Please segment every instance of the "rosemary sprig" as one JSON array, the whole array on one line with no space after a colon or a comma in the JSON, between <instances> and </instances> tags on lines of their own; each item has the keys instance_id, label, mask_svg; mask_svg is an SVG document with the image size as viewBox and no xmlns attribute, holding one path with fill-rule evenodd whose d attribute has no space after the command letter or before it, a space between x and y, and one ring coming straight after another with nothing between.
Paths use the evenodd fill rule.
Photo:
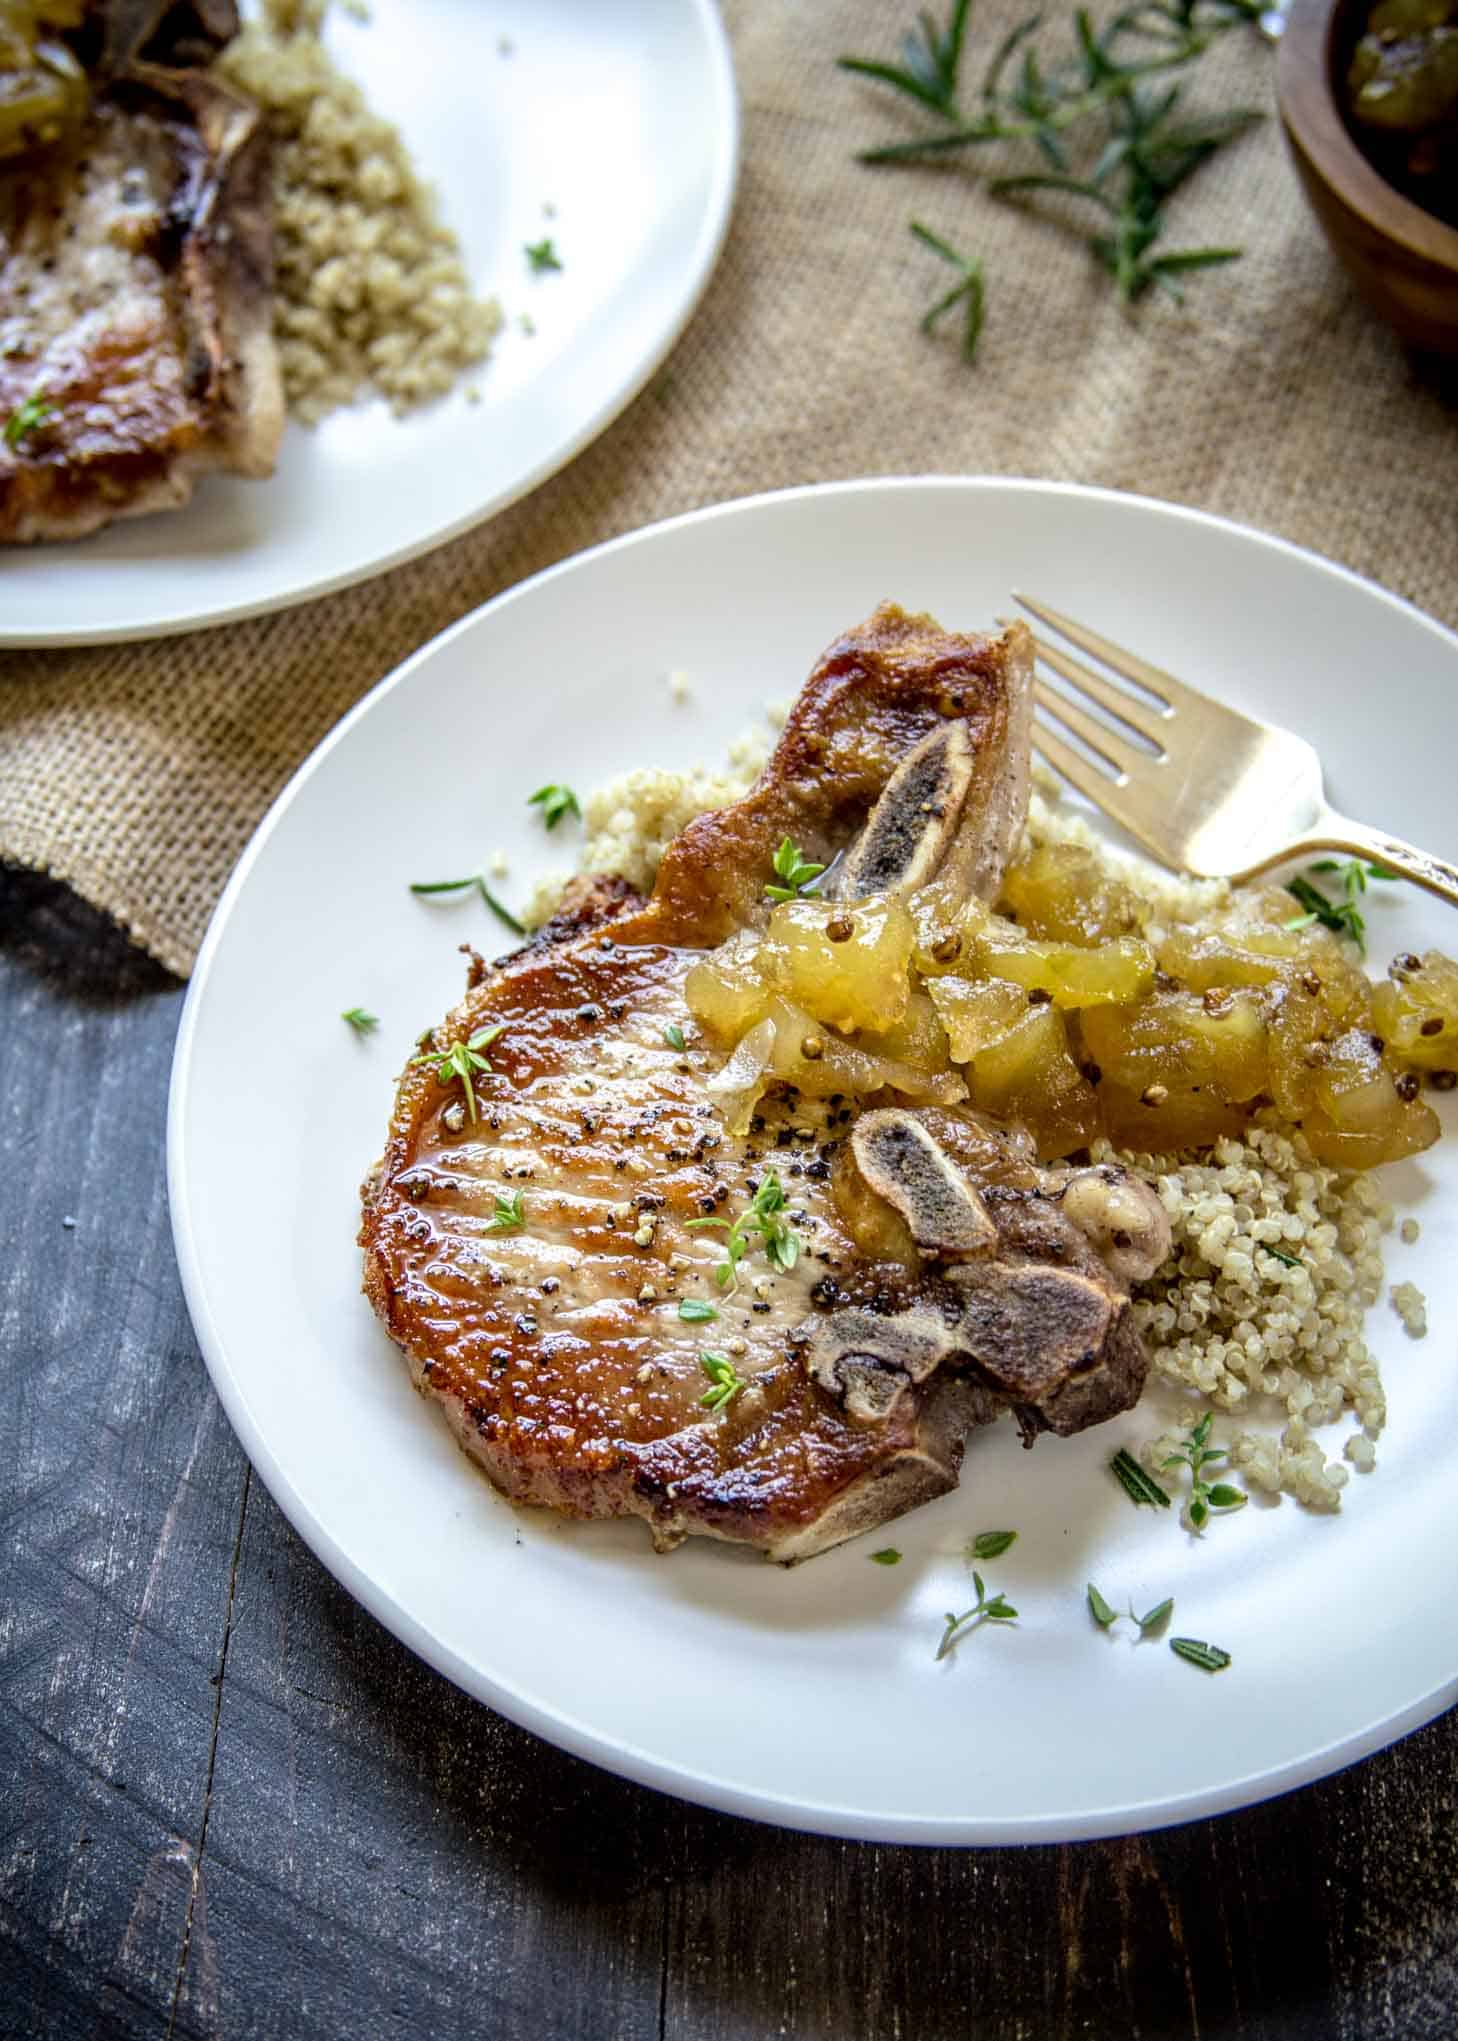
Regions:
<instances>
[{"instance_id":1,"label":"rosemary sprig","mask_svg":"<svg viewBox=\"0 0 1458 2041\"><path fill-rule=\"evenodd\" d=\"M414 895L423 896L456 894L474 887L489 909L515 934L526 935L525 925L497 898L488 885L483 873L478 871L460 879L436 882L411 882L409 889Z\"/></svg>"},{"instance_id":2,"label":"rosemary sprig","mask_svg":"<svg viewBox=\"0 0 1458 2041\"><path fill-rule=\"evenodd\" d=\"M438 1083L446 1085L458 1079L462 1084L468 1118L474 1123L478 1117L473 1081L474 1073L489 1071L492 1066L484 1051L504 1032L504 1024L498 1024L478 1031L465 1041L457 1041L443 1051L432 1049L412 1059L414 1065L434 1066Z\"/></svg>"},{"instance_id":3,"label":"rosemary sprig","mask_svg":"<svg viewBox=\"0 0 1458 2041\"><path fill-rule=\"evenodd\" d=\"M341 1017L360 1037L368 1034L379 1026L378 1017L368 1012L362 1007L357 1006L342 1012Z\"/></svg>"},{"instance_id":4,"label":"rosemary sprig","mask_svg":"<svg viewBox=\"0 0 1458 2041\"><path fill-rule=\"evenodd\" d=\"M764 897L779 903L790 901L812 890L815 882L828 868L823 864L804 860L797 846L786 836L773 854L772 867L781 883L769 883L764 886Z\"/></svg>"},{"instance_id":5,"label":"rosemary sprig","mask_svg":"<svg viewBox=\"0 0 1458 2041\"><path fill-rule=\"evenodd\" d=\"M1112 1471L1129 1497L1135 1504L1167 1508L1171 1506L1171 1497L1145 1470L1129 1451L1121 1446L1109 1463Z\"/></svg>"},{"instance_id":6,"label":"rosemary sprig","mask_svg":"<svg viewBox=\"0 0 1458 2041\"><path fill-rule=\"evenodd\" d=\"M988 1597L980 1574L973 1573L973 1583L978 1599L973 1608L959 1616L951 1612L946 1612L944 1632L935 1656L938 1661L945 1657L966 1634L986 1622L1010 1622L1016 1619L1018 1612L1001 1593Z\"/></svg>"},{"instance_id":7,"label":"rosemary sprig","mask_svg":"<svg viewBox=\"0 0 1458 2041\"><path fill-rule=\"evenodd\" d=\"M1217 1672L1226 1668L1232 1663L1231 1654L1221 1648L1193 1638L1175 1637L1170 1640L1170 1648L1178 1656L1208 1672Z\"/></svg>"},{"instance_id":8,"label":"rosemary sprig","mask_svg":"<svg viewBox=\"0 0 1458 2041\"><path fill-rule=\"evenodd\" d=\"M965 257L920 222L911 221L909 231L959 272L961 280L931 306L921 321L922 332L931 333L939 319L960 302L965 303L961 349L962 358L969 362L974 359L983 324L984 312L984 275L980 259Z\"/></svg>"},{"instance_id":9,"label":"rosemary sprig","mask_svg":"<svg viewBox=\"0 0 1458 2041\"><path fill-rule=\"evenodd\" d=\"M700 1355L700 1366L712 1385L699 1400L700 1404L717 1412L723 1410L746 1385L744 1379L740 1377L732 1361L725 1355L704 1349Z\"/></svg>"},{"instance_id":10,"label":"rosemary sprig","mask_svg":"<svg viewBox=\"0 0 1458 2041\"><path fill-rule=\"evenodd\" d=\"M785 1274L794 1268L800 1255L800 1241L791 1221L784 1216L785 1194L777 1174L772 1170L767 1173L745 1211L733 1222L712 1216L685 1222L688 1229L727 1228L726 1256L716 1272L720 1287L737 1288L739 1263L748 1250L750 1234L759 1234L769 1264Z\"/></svg>"},{"instance_id":11,"label":"rosemary sprig","mask_svg":"<svg viewBox=\"0 0 1458 2041\"><path fill-rule=\"evenodd\" d=\"M1365 920L1358 907L1358 898L1366 891L1368 881L1394 882L1402 875L1373 862L1356 859L1344 863L1326 858L1307 867L1310 874L1337 874L1341 887L1341 898L1335 902L1307 876L1299 875L1286 883L1286 888L1305 910L1285 923L1286 928L1296 930L1317 923L1351 939L1365 953Z\"/></svg>"},{"instance_id":12,"label":"rosemary sprig","mask_svg":"<svg viewBox=\"0 0 1458 2041\"><path fill-rule=\"evenodd\" d=\"M1207 1446L1214 1414L1207 1411L1186 1437L1180 1448L1161 1463L1163 1469L1188 1465L1191 1476L1191 1497L1188 1507L1189 1520L1196 1530L1203 1530L1212 1509L1223 1511L1238 1509L1248 1501L1247 1494L1230 1484L1221 1482L1210 1485L1203 1478L1203 1467L1227 1459L1227 1450Z\"/></svg>"},{"instance_id":13,"label":"rosemary sprig","mask_svg":"<svg viewBox=\"0 0 1458 2041\"><path fill-rule=\"evenodd\" d=\"M1028 16L996 45L984 70L975 114L964 113L958 96L969 8L966 0L954 0L944 30L923 12L918 27L903 39L900 63L847 55L839 66L900 93L941 124L919 135L861 152L861 162L878 165L933 162L990 144L1017 144L1037 150L1040 166L991 180L990 195L1010 200L1048 191L1093 211L1089 225L1073 225L1127 303L1157 287L1178 299L1181 275L1233 260L1239 250L1212 246L1157 251L1167 201L1209 156L1261 117L1243 108L1203 121L1179 117L1182 82L1151 90L1151 81L1189 70L1223 34L1259 19L1267 0L1134 0L1097 26L1087 7L1074 9L1071 47L1051 55L1042 40L1043 16ZM962 272L962 282L922 318L923 331L961 299L967 306L962 358L972 360L981 323L984 280L980 264L918 222L911 231Z\"/></svg>"},{"instance_id":14,"label":"rosemary sprig","mask_svg":"<svg viewBox=\"0 0 1458 2041\"><path fill-rule=\"evenodd\" d=\"M545 826L551 832L566 814L581 820L581 809L576 795L572 788L563 784L550 783L540 788L528 798L528 805L540 805Z\"/></svg>"},{"instance_id":15,"label":"rosemary sprig","mask_svg":"<svg viewBox=\"0 0 1458 2041\"><path fill-rule=\"evenodd\" d=\"M3 438L6 445L12 449L17 449L25 438L42 427L56 413L56 406L50 402L43 388L38 388L12 412L4 427Z\"/></svg>"}]
</instances>

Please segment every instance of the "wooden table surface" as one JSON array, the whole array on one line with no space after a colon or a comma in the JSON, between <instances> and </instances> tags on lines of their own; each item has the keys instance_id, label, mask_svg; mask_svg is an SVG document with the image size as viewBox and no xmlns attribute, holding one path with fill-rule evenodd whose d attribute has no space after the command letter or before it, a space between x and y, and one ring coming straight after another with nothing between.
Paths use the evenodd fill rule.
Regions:
<instances>
[{"instance_id":1,"label":"wooden table surface","mask_svg":"<svg viewBox=\"0 0 1458 2041\"><path fill-rule=\"evenodd\" d=\"M1226 1818L1123 1840L1063 1847L959 1851L867 1846L781 1832L688 1806L609 1776L496 1717L418 1662L320 1569L255 1479L212 1392L185 1311L170 1244L163 1161L166 1086L183 989L60 888L29 875L0 872L0 1567L0 2036L569 2037L878 2037L1453 2036L1458 2023L1458 1714L1320 1785Z\"/></svg>"}]
</instances>

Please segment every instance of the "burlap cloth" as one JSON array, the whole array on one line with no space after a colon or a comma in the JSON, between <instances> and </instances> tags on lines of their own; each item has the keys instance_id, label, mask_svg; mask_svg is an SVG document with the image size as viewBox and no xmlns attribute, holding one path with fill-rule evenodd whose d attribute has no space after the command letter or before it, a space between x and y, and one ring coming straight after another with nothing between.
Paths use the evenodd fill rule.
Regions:
<instances>
[{"instance_id":1,"label":"burlap cloth","mask_svg":"<svg viewBox=\"0 0 1458 2041\"><path fill-rule=\"evenodd\" d=\"M344 711L414 648L496 592L577 550L676 512L766 489L871 473L998 473L1104 484L1214 511L1313 547L1458 626L1458 381L1410 361L1350 293L1301 197L1274 113L1274 52L1252 32L1239 31L1205 65L1213 98L1265 106L1272 117L1200 171L1174 204L1172 240L1243 245L1241 263L1191 279L1185 308L1149 300L1133 318L1122 312L1080 241L986 197L966 169L865 169L853 151L911 130L897 101L834 68L839 52L890 54L915 11L911 0L724 0L743 108L742 171L733 225L718 269L669 366L595 444L523 503L428 557L336 596L262 619L156 643L0 656L0 855L62 877L174 971L185 975L229 870L280 785ZM985 336L975 368L959 361L954 333L922 337L917 318L951 277L907 232L913 216L985 260L990 285ZM1022 0L986 0L974 14L971 59L1022 12Z\"/></svg>"}]
</instances>

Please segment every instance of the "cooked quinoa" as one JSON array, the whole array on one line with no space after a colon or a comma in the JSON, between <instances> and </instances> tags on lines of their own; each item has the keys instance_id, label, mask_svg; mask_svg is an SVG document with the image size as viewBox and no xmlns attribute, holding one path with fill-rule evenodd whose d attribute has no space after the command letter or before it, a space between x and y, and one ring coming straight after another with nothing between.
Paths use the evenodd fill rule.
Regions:
<instances>
[{"instance_id":1,"label":"cooked quinoa","mask_svg":"<svg viewBox=\"0 0 1458 2041\"><path fill-rule=\"evenodd\" d=\"M456 239L440 219L433 193L417 178L398 130L370 111L358 87L338 73L319 39L328 0L264 0L260 19L245 26L219 59L220 74L262 106L274 139L275 261L274 327L287 402L293 415L307 423L369 394L382 396L397 414L446 394L465 370L485 360L502 319L497 304L474 297Z\"/></svg>"},{"instance_id":2,"label":"cooked quinoa","mask_svg":"<svg viewBox=\"0 0 1458 2041\"><path fill-rule=\"evenodd\" d=\"M1366 1313L1383 1293L1382 1241L1395 1219L1372 1176L1345 1174L1318 1163L1298 1132L1259 1114L1242 1139L1223 1138L1206 1152L1167 1156L1119 1153L1102 1141L1092 1151L1095 1160L1118 1160L1153 1182L1172 1224L1172 1256L1133 1299L1134 1317L1151 1356L1152 1380L1197 1399L1179 1411L1178 1426L1143 1442L1138 1454L1155 1478L1206 1409L1247 1419L1247 1428L1218 1427L1212 1443L1227 1449L1229 1470L1253 1489L1290 1495L1315 1510L1338 1510L1350 1471L1371 1472L1387 1409L1379 1365L1363 1336ZM613 871L648 891L666 845L693 816L746 793L769 754L770 736L764 728L746 732L731 749L726 769L634 770L587 799L580 872ZM1030 843L1067 842L1088 848L1145 898L1154 928L1203 919L1230 904L1228 882L1176 876L1112 851L1081 814L1061 802L1059 781L1035 760L1027 832ZM1394 1285L1390 1299L1413 1337L1427 1331L1424 1301L1414 1284ZM551 913L564 881L560 875L540 886L528 917L535 926ZM1336 1459L1328 1457L1314 1431L1354 1419ZM1417 1239L1417 1222L1405 1220L1403 1241ZM782 709L770 712L771 727L783 725Z\"/></svg>"}]
</instances>

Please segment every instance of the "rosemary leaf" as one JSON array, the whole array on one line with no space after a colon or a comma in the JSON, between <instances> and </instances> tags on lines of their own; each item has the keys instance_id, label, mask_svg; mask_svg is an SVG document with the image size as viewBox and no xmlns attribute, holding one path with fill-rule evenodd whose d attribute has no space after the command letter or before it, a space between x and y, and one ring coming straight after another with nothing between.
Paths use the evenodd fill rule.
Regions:
<instances>
[{"instance_id":1,"label":"rosemary leaf","mask_svg":"<svg viewBox=\"0 0 1458 2041\"><path fill-rule=\"evenodd\" d=\"M1145 1470L1127 1449L1121 1447L1109 1462L1111 1469L1130 1498L1136 1504L1167 1508L1171 1506L1171 1497Z\"/></svg>"},{"instance_id":2,"label":"rosemary leaf","mask_svg":"<svg viewBox=\"0 0 1458 2041\"><path fill-rule=\"evenodd\" d=\"M1227 1668L1232 1662L1231 1654L1204 1641L1185 1637L1176 1637L1169 1640L1171 1650L1178 1656L1208 1672L1214 1673Z\"/></svg>"}]
</instances>

